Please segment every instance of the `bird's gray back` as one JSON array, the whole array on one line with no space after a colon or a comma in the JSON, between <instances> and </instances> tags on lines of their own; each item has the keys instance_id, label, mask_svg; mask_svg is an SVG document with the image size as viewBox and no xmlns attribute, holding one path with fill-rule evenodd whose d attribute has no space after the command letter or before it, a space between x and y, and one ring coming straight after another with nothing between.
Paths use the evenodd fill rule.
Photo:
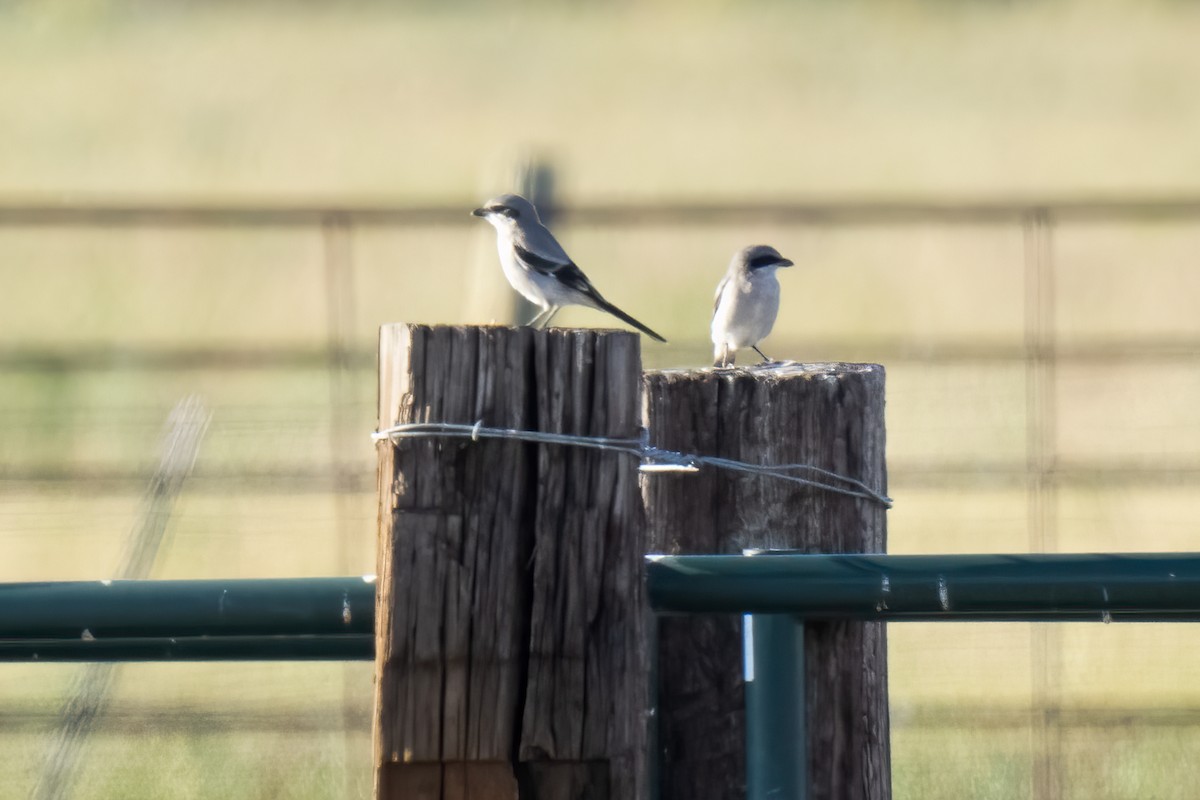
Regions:
<instances>
[{"instance_id":1,"label":"bird's gray back","mask_svg":"<svg viewBox=\"0 0 1200 800\"><path fill-rule=\"evenodd\" d=\"M572 260L550 231L536 219L527 220L523 217L518 219L514 229L514 243L542 258L562 264L571 264Z\"/></svg>"}]
</instances>

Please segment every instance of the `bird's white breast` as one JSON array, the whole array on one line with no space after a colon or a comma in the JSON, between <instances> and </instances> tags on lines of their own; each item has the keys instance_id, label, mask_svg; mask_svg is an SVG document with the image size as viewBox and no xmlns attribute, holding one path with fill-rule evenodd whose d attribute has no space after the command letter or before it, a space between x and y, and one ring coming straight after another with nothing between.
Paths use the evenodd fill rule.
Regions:
<instances>
[{"instance_id":1,"label":"bird's white breast","mask_svg":"<svg viewBox=\"0 0 1200 800\"><path fill-rule=\"evenodd\" d=\"M497 248L502 270L510 285L530 302L544 308L548 306L546 295L536 276L532 275L517 259L514 248L511 234L497 226Z\"/></svg>"},{"instance_id":2,"label":"bird's white breast","mask_svg":"<svg viewBox=\"0 0 1200 800\"><path fill-rule=\"evenodd\" d=\"M773 268L759 270L747 276L741 275L731 276L724 286L714 315L711 332L714 344L731 346L734 350L755 345L769 334L777 316L780 299L780 287Z\"/></svg>"}]
</instances>

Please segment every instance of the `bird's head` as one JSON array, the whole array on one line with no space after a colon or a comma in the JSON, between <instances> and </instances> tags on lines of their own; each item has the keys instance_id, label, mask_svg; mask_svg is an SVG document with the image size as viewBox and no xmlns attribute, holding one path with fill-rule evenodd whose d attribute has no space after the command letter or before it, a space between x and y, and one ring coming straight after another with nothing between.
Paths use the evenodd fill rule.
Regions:
<instances>
[{"instance_id":1,"label":"bird's head","mask_svg":"<svg viewBox=\"0 0 1200 800\"><path fill-rule=\"evenodd\" d=\"M498 229L503 230L517 225L519 220L538 222L539 218L534 205L520 195L512 194L503 194L489 200L481 207L474 210L472 214L483 218Z\"/></svg>"},{"instance_id":2,"label":"bird's head","mask_svg":"<svg viewBox=\"0 0 1200 800\"><path fill-rule=\"evenodd\" d=\"M743 248L736 253L733 260L738 267L751 274L767 271L772 271L780 267L789 267L793 265L792 261L783 257L775 248L767 245L754 245Z\"/></svg>"}]
</instances>

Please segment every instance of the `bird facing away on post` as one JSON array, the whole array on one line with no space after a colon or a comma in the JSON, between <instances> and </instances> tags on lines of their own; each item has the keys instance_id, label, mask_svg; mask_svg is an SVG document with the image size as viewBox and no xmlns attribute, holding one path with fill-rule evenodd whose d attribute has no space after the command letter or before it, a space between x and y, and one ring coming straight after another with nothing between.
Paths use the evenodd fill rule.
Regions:
<instances>
[{"instance_id":1,"label":"bird facing away on post","mask_svg":"<svg viewBox=\"0 0 1200 800\"><path fill-rule=\"evenodd\" d=\"M714 367L733 366L738 349L749 347L753 349L763 358L764 363L771 360L756 345L771 332L779 307L780 289L776 274L777 268L793 266L793 262L781 256L775 248L765 245L755 245L743 248L734 254L727 272L717 288L714 305L714 314L711 326L711 335L714 346Z\"/></svg>"},{"instance_id":2,"label":"bird facing away on post","mask_svg":"<svg viewBox=\"0 0 1200 800\"><path fill-rule=\"evenodd\" d=\"M663 337L604 299L540 220L533 204L519 195L503 194L490 200L471 213L484 219L496 228L499 257L504 274L514 289L542 310L527 325L544 328L562 306L580 305L605 311L660 342L666 341Z\"/></svg>"}]
</instances>

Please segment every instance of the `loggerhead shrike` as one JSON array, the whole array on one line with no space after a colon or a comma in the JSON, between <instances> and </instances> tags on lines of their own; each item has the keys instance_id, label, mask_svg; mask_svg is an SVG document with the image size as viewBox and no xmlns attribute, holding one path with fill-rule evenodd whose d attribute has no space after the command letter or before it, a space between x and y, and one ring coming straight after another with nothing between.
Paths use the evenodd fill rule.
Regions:
<instances>
[{"instance_id":1,"label":"loggerhead shrike","mask_svg":"<svg viewBox=\"0 0 1200 800\"><path fill-rule=\"evenodd\" d=\"M756 344L770 333L779 309L780 288L776 275L777 268L793 266L793 262L781 256L777 250L767 245L757 245L744 248L735 253L725 276L717 287L711 331L714 348L714 366L733 366L738 348L752 347L767 363L769 359Z\"/></svg>"},{"instance_id":2,"label":"loggerhead shrike","mask_svg":"<svg viewBox=\"0 0 1200 800\"><path fill-rule=\"evenodd\" d=\"M567 305L581 305L607 312L662 343L667 341L657 333L605 300L541 222L533 205L523 197L513 194L504 194L490 200L472 213L483 218L496 228L499 257L504 274L514 289L542 309L528 324L546 326L561 307Z\"/></svg>"}]
</instances>

